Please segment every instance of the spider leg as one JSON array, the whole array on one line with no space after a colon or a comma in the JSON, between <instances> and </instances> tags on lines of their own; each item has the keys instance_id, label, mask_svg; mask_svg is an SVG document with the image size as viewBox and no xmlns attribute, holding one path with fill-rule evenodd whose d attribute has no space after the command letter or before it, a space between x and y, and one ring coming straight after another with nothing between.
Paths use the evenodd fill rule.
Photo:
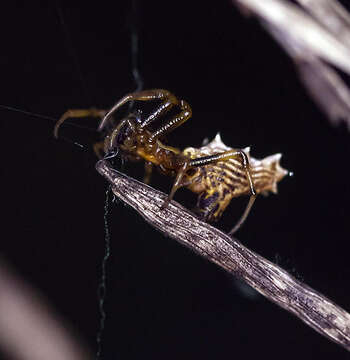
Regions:
<instances>
[{"instance_id":1,"label":"spider leg","mask_svg":"<svg viewBox=\"0 0 350 360\"><path fill-rule=\"evenodd\" d=\"M154 132L152 134L149 138L149 142L152 143L159 138L170 132L185 122L191 117L192 113L191 108L188 103L183 100L181 100L179 105L182 111L170 119L163 125ZM174 196L175 192L181 187L184 186L182 182L183 177L190 166L190 161L186 161L183 166L177 174L176 178L169 195L165 201L162 208L168 207L167 206Z\"/></svg>"},{"instance_id":2,"label":"spider leg","mask_svg":"<svg viewBox=\"0 0 350 360\"><path fill-rule=\"evenodd\" d=\"M157 139L164 136L165 135L184 123L185 122L192 116L192 112L191 108L187 102L183 100L181 100L179 104L178 104L181 109L181 112L170 119L163 125L153 132L149 139L150 144L151 143Z\"/></svg>"},{"instance_id":3,"label":"spider leg","mask_svg":"<svg viewBox=\"0 0 350 360\"><path fill-rule=\"evenodd\" d=\"M103 118L105 115L107 111L99 109L92 108L90 109L75 109L66 111L56 123L54 129L54 137L58 139L58 131L60 127L65 120L69 118L75 118L92 117Z\"/></svg>"},{"instance_id":4,"label":"spider leg","mask_svg":"<svg viewBox=\"0 0 350 360\"><path fill-rule=\"evenodd\" d=\"M149 184L150 182L152 173L153 165L151 162L147 161L145 163L145 172L143 181L145 184Z\"/></svg>"},{"instance_id":5,"label":"spider leg","mask_svg":"<svg viewBox=\"0 0 350 360\"><path fill-rule=\"evenodd\" d=\"M101 122L99 127L99 131L103 129L106 125L110 116L126 103L132 101L145 101L160 100L164 100L160 106L142 123L141 127L144 128L163 114L168 111L175 105L179 104L179 100L170 92L166 90L162 89L154 89L150 90L145 90L128 94L118 101L105 115Z\"/></svg>"},{"instance_id":6,"label":"spider leg","mask_svg":"<svg viewBox=\"0 0 350 360\"><path fill-rule=\"evenodd\" d=\"M166 199L165 200L161 208L163 209L167 207L170 202L173 198L175 193L179 188L183 186L182 181L183 177L185 173L188 168L189 163L187 162L184 163L184 164L178 173L177 173L174 184L173 185L170 193Z\"/></svg>"},{"instance_id":7,"label":"spider leg","mask_svg":"<svg viewBox=\"0 0 350 360\"><path fill-rule=\"evenodd\" d=\"M241 226L245 221L248 216L253 205L255 201L256 197L256 195L251 195L249 199L248 203L244 212L241 217L233 228L229 231L228 235L233 235Z\"/></svg>"},{"instance_id":8,"label":"spider leg","mask_svg":"<svg viewBox=\"0 0 350 360\"><path fill-rule=\"evenodd\" d=\"M243 214L235 226L230 230L229 235L233 234L239 229L246 219L253 205L257 195L252 178L249 161L247 154L243 150L237 149L233 149L228 151L221 153L209 156L202 157L194 159L189 162L189 167L203 166L220 161L223 161L231 159L235 159L240 158L245 171L249 186L251 195L249 201Z\"/></svg>"}]
</instances>

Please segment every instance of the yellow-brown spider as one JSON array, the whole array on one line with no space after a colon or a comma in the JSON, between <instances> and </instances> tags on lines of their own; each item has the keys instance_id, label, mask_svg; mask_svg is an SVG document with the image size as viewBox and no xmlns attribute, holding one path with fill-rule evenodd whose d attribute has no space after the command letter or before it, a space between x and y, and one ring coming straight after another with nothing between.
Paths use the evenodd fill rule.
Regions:
<instances>
[{"instance_id":1,"label":"yellow-brown spider","mask_svg":"<svg viewBox=\"0 0 350 360\"><path fill-rule=\"evenodd\" d=\"M169 195L164 204L165 208L179 188L185 187L199 195L196 208L196 212L206 221L217 221L233 197L250 194L250 198L247 206L239 221L229 233L233 234L243 224L251 208L258 193L277 192L276 184L287 174L286 170L280 167L279 162L281 155L277 153L262 160L255 159L249 155L249 148L243 149L236 149L225 146L218 134L212 142L198 149L194 148L187 148L182 151L176 148L165 145L161 141L163 137L189 119L192 114L191 108L188 103L183 100L179 100L169 91L161 89L154 89L132 93L125 96L114 105L109 111L93 109L85 110L68 110L55 125L54 136L58 137L58 129L67 118L86 117L102 117L98 130L107 134L103 141L94 145L95 153L100 154L102 147L105 154L118 150L129 160L145 160L145 182L149 182L153 165L157 166L160 171L167 175L175 176L175 180ZM117 123L113 116L118 109L128 102L139 101L151 101L158 100L161 104L147 117L143 120L139 112L132 112ZM173 107L178 107L180 112L155 129L151 129L151 125L158 120Z\"/></svg>"}]
</instances>

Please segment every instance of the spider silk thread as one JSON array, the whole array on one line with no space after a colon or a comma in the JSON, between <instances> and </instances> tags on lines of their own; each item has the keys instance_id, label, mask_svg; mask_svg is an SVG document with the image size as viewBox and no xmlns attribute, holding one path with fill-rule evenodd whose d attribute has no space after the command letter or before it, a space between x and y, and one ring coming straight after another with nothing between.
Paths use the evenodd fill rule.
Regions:
<instances>
[{"instance_id":1,"label":"spider silk thread","mask_svg":"<svg viewBox=\"0 0 350 360\"><path fill-rule=\"evenodd\" d=\"M104 307L106 296L107 285L106 280L106 265L111 252L110 241L110 235L108 219L109 211L109 195L111 191L110 185L106 191L105 199L104 214L105 247L105 252L101 267L101 276L98 288L99 307L100 317L100 327L96 337L97 346L96 359L97 360L101 359L102 349L102 338L106 320L106 313ZM136 86L136 91L142 90L143 86L143 81L139 70L139 66L138 62L139 58L139 40L137 12L137 0L133 0L131 9L132 15L132 24L130 30L130 40L131 62L131 71L134 82ZM134 102L129 103L129 111L133 109ZM123 158L121 158L123 168Z\"/></svg>"},{"instance_id":2,"label":"spider silk thread","mask_svg":"<svg viewBox=\"0 0 350 360\"><path fill-rule=\"evenodd\" d=\"M104 256L102 260L101 267L101 274L100 281L98 287L99 310L100 314L100 326L96 338L97 345L96 360L101 359L102 347L102 337L105 326L106 317L106 313L104 307L106 297L107 283L107 270L106 272L107 262L111 254L110 237L110 233L108 220L109 212L109 197L111 188L109 185L105 193L104 215L105 249Z\"/></svg>"}]
</instances>

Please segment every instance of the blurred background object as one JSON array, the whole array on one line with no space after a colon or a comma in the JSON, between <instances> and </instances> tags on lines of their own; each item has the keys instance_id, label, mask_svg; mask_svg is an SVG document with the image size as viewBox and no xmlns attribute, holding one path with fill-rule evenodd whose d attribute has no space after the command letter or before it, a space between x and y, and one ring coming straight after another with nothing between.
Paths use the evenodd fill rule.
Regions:
<instances>
[{"instance_id":1,"label":"blurred background object","mask_svg":"<svg viewBox=\"0 0 350 360\"><path fill-rule=\"evenodd\" d=\"M263 27L269 32L291 57L295 64L299 75L310 95L334 124L345 121L350 132L350 93L349 88L340 75L333 67L337 67L348 75L350 74L350 15L342 5L337 0L323 0L319 1L309 0L296 0L302 6L297 6L294 1L276 0L261 1L257 0L233 0L233 3L237 3L244 14L254 15L259 19Z\"/></svg>"},{"instance_id":2,"label":"blurred background object","mask_svg":"<svg viewBox=\"0 0 350 360\"><path fill-rule=\"evenodd\" d=\"M91 358L87 351L78 340L75 332L71 331L64 320L56 315L55 311L39 293L29 285L19 278L3 259L0 259L0 348L8 358L19 360L42 360L46 359L57 360L85 360Z\"/></svg>"}]
</instances>

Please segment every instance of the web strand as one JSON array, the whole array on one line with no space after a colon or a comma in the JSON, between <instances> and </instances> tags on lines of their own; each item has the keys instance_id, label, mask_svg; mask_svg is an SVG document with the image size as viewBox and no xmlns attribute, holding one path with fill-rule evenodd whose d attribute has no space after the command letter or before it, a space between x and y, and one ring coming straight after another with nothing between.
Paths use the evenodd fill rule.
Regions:
<instances>
[{"instance_id":1,"label":"web strand","mask_svg":"<svg viewBox=\"0 0 350 360\"><path fill-rule=\"evenodd\" d=\"M76 49L73 44L69 29L64 19L64 14L61 6L59 0L56 0L56 9L57 13L62 29L64 33L66 43L70 54L77 72L82 89L83 95L84 95L86 100L89 104L90 93L88 90L81 68L79 59L77 53Z\"/></svg>"},{"instance_id":2,"label":"web strand","mask_svg":"<svg viewBox=\"0 0 350 360\"><path fill-rule=\"evenodd\" d=\"M109 195L111 188L107 187L104 210L104 219L105 241L105 252L101 267L101 276L98 288L100 319L100 327L96 337L97 346L96 359L97 360L101 359L102 349L102 340L106 319L106 312L104 307L106 298L107 284L107 275L106 268L108 259L111 253L110 240L110 235L108 219L109 211ZM139 39L137 19L137 0L132 0L132 23L130 31L131 68L132 76L136 87L136 91L140 91L143 87L143 81L139 69ZM131 111L134 102L131 102L129 106L129 111ZM115 157L116 153L109 156Z\"/></svg>"},{"instance_id":3,"label":"web strand","mask_svg":"<svg viewBox=\"0 0 350 360\"><path fill-rule=\"evenodd\" d=\"M131 41L131 56L132 74L136 87L136 91L142 90L143 86L143 81L139 69L139 40L138 23L137 4L137 0L132 0L132 11L133 21L131 27L131 33L130 37Z\"/></svg>"},{"instance_id":4,"label":"web strand","mask_svg":"<svg viewBox=\"0 0 350 360\"><path fill-rule=\"evenodd\" d=\"M109 211L109 196L111 188L110 185L106 191L105 195L104 216L105 245L105 251L101 266L101 276L98 288L99 309L100 313L100 327L96 337L97 346L96 359L97 360L101 359L102 347L102 336L104 331L106 318L106 313L104 307L106 296L106 292L107 288L106 283L107 278L106 274L107 274L106 270L107 262L109 258L111 253L110 240L110 234L108 221Z\"/></svg>"},{"instance_id":5,"label":"web strand","mask_svg":"<svg viewBox=\"0 0 350 360\"><path fill-rule=\"evenodd\" d=\"M142 90L143 86L143 81L139 69L139 42L138 21L137 4L137 0L132 0L132 10L131 8L132 15L132 19L130 31L130 38L131 60L131 70L133 79L136 87L134 91L138 91ZM129 103L129 111L131 111L134 105L134 101Z\"/></svg>"}]
</instances>

